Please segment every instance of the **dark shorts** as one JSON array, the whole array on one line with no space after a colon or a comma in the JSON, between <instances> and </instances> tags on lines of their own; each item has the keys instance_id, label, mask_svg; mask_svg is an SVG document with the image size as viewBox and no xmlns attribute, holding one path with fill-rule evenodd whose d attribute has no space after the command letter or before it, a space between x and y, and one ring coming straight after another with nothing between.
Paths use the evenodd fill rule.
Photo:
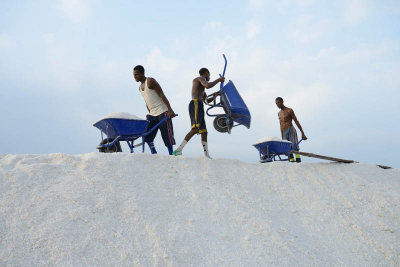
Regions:
<instances>
[{"instance_id":1,"label":"dark shorts","mask_svg":"<svg viewBox=\"0 0 400 267\"><path fill-rule=\"evenodd\" d=\"M205 115L203 102L196 99L193 99L189 104L189 116L190 114L192 128L198 128L198 134L202 133L207 132L205 119L204 116Z\"/></svg>"},{"instance_id":2,"label":"dark shorts","mask_svg":"<svg viewBox=\"0 0 400 267\"><path fill-rule=\"evenodd\" d=\"M158 130L160 130L165 146L170 146L175 145L175 141L174 137L173 126L171 118L168 118L167 120L160 125L159 125L157 129L153 130L150 134L145 137L145 142L153 142L157 134ZM163 119L167 116L167 112L165 112L157 116L155 116L147 115L147 119L149 123L147 130L148 131L151 129Z\"/></svg>"}]
</instances>

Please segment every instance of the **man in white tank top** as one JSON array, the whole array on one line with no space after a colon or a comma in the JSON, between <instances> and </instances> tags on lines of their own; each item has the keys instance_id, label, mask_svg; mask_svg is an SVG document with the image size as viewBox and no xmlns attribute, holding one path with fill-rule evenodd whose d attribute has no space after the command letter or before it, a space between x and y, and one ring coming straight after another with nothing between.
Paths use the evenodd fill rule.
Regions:
<instances>
[{"instance_id":1,"label":"man in white tank top","mask_svg":"<svg viewBox=\"0 0 400 267\"><path fill-rule=\"evenodd\" d=\"M136 81L142 83L139 87L139 91L145 100L146 106L149 112L147 119L149 122L148 130L152 128L167 116L169 118L164 122L155 130L145 137L145 141L149 146L152 154L156 154L157 152L154 146L154 139L157 134L158 130L160 130L165 146L167 147L170 155L173 153L173 145L175 145L175 141L173 131L173 127L171 118L175 117L175 113L172 109L168 100L164 94L162 88L154 78L146 77L144 68L140 64L133 69L133 75Z\"/></svg>"}]
</instances>

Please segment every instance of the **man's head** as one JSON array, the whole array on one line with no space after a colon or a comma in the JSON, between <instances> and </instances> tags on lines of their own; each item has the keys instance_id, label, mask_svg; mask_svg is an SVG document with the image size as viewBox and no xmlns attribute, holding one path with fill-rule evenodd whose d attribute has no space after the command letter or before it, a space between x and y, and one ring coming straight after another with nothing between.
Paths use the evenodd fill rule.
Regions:
<instances>
[{"instance_id":1,"label":"man's head","mask_svg":"<svg viewBox=\"0 0 400 267\"><path fill-rule=\"evenodd\" d=\"M208 82L210 79L210 73L208 69L206 68L201 68L199 71L200 76L204 77Z\"/></svg>"},{"instance_id":2,"label":"man's head","mask_svg":"<svg viewBox=\"0 0 400 267\"><path fill-rule=\"evenodd\" d=\"M143 66L139 65L138 65L134 67L133 71L133 75L135 79L137 82L142 81L143 81L143 80L145 76L145 71Z\"/></svg>"},{"instance_id":3,"label":"man's head","mask_svg":"<svg viewBox=\"0 0 400 267\"><path fill-rule=\"evenodd\" d=\"M284 106L283 102L284 102L282 98L283 97L277 97L275 101L276 104L278 108L282 109Z\"/></svg>"}]
</instances>

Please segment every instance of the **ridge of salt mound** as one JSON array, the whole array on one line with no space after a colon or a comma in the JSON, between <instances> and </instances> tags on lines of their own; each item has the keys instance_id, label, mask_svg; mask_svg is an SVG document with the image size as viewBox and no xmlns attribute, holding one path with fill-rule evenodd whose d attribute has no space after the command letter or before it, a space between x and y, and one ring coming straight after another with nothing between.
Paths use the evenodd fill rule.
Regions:
<instances>
[{"instance_id":1,"label":"ridge of salt mound","mask_svg":"<svg viewBox=\"0 0 400 267\"><path fill-rule=\"evenodd\" d=\"M144 119L132 114L124 112L113 112L98 120L99 121L100 121L104 119L121 119L138 120L146 120Z\"/></svg>"}]
</instances>

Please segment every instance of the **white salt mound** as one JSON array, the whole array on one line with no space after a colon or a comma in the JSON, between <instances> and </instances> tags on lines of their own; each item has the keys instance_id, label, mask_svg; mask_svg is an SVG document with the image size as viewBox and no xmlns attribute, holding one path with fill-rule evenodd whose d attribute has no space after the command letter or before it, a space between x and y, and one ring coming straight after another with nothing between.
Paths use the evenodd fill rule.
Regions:
<instances>
[{"instance_id":1,"label":"white salt mound","mask_svg":"<svg viewBox=\"0 0 400 267\"><path fill-rule=\"evenodd\" d=\"M291 143L291 142L287 140L283 140L277 137L266 137L264 138L263 138L259 140L255 143L252 145L255 145L266 142L275 141L283 142L287 143Z\"/></svg>"},{"instance_id":2,"label":"white salt mound","mask_svg":"<svg viewBox=\"0 0 400 267\"><path fill-rule=\"evenodd\" d=\"M251 164L235 160L176 157L135 153L92 153L74 156L61 154L39 155L0 155L0 266L400 266L400 169L384 170L372 164L309 163L293 164L286 162Z\"/></svg>"}]
</instances>

